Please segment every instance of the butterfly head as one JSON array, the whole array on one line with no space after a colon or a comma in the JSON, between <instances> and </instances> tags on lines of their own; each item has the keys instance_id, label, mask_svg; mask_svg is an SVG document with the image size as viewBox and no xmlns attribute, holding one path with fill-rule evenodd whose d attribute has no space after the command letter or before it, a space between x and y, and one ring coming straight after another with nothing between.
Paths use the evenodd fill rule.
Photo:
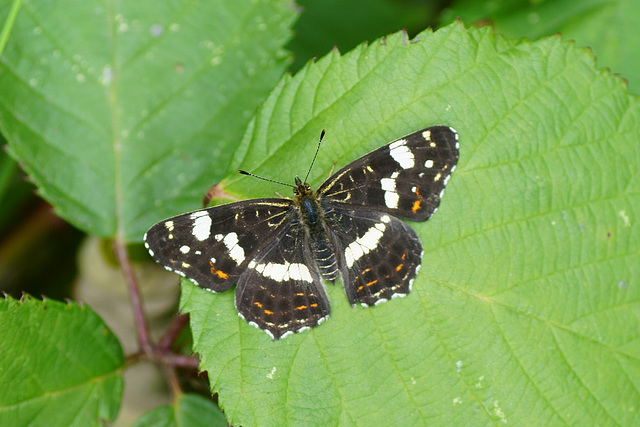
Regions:
<instances>
[{"instance_id":1,"label":"butterfly head","mask_svg":"<svg viewBox=\"0 0 640 427\"><path fill-rule=\"evenodd\" d=\"M299 196L306 197L312 194L312 190L310 186L305 182L303 183L300 177L296 176L295 178L295 182L294 191L295 196Z\"/></svg>"}]
</instances>

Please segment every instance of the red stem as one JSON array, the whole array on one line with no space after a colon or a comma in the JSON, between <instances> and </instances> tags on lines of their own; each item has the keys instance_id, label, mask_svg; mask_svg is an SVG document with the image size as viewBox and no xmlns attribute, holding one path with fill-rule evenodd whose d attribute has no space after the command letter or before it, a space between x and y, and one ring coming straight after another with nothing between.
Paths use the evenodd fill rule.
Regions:
<instances>
[{"instance_id":1,"label":"red stem","mask_svg":"<svg viewBox=\"0 0 640 427\"><path fill-rule=\"evenodd\" d=\"M129 288L136 326L138 343L141 349L148 358L152 360L154 359L153 345L151 344L149 330L144 313L140 294L136 279L130 261L126 244L118 239L115 239L113 245L115 254L122 269L126 281Z\"/></svg>"},{"instance_id":2,"label":"red stem","mask_svg":"<svg viewBox=\"0 0 640 427\"><path fill-rule=\"evenodd\" d=\"M179 335L184 328L189 322L189 317L187 313L183 315L176 315L167 331L162 335L158 341L157 347L162 351L170 350Z\"/></svg>"}]
</instances>

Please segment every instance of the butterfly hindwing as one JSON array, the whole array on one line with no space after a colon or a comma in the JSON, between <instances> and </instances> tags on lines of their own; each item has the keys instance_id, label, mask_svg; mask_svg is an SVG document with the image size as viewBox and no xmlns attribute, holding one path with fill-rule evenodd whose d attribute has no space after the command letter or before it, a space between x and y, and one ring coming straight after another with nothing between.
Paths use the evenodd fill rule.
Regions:
<instances>
[{"instance_id":1,"label":"butterfly hindwing","mask_svg":"<svg viewBox=\"0 0 640 427\"><path fill-rule=\"evenodd\" d=\"M283 226L291 213L291 201L284 199L255 199L199 210L164 220L151 227L144 237L145 245L155 260L166 268L190 279L203 288L219 292L229 289L238 279L257 250L269 240L271 235L277 234L279 228Z\"/></svg>"},{"instance_id":2,"label":"butterfly hindwing","mask_svg":"<svg viewBox=\"0 0 640 427\"><path fill-rule=\"evenodd\" d=\"M278 339L289 333L314 326L326 318L330 311L329 302L316 264L312 258L304 228L297 221L292 221L276 236L268 241L266 245L260 248L238 280L235 297L237 310L247 321L268 332L273 338Z\"/></svg>"},{"instance_id":3,"label":"butterfly hindwing","mask_svg":"<svg viewBox=\"0 0 640 427\"><path fill-rule=\"evenodd\" d=\"M398 139L367 154L343 168L322 184L318 191L323 198L336 202L387 212L395 216L416 221L423 221L429 218L438 207L441 195L449 176L454 169L458 158L458 141L457 134L452 128L445 126L434 126L413 133Z\"/></svg>"},{"instance_id":4,"label":"butterfly hindwing","mask_svg":"<svg viewBox=\"0 0 640 427\"><path fill-rule=\"evenodd\" d=\"M422 245L415 231L403 222L386 213L369 210L349 210L334 206L326 215L326 220L335 239L342 279L348 299L352 305L358 303L368 306L400 296L406 296L410 291L412 282L420 265L422 254Z\"/></svg>"}]
</instances>

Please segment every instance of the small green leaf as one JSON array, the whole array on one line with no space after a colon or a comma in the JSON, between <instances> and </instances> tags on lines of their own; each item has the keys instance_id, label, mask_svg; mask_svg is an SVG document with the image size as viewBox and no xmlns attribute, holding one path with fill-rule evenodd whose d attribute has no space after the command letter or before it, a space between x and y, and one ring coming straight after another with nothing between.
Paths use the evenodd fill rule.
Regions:
<instances>
[{"instance_id":1,"label":"small green leaf","mask_svg":"<svg viewBox=\"0 0 640 427\"><path fill-rule=\"evenodd\" d=\"M249 3L205 0L188 1L145 0L111 3L95 0L69 0L63 8L54 2L35 0L23 3L0 65L0 128L9 142L10 152L19 159L40 192L64 218L88 233L110 237L118 235L129 241L140 241L148 226L166 216L197 208L205 190L225 173L229 158L256 108L290 62L282 49L290 35L290 26L296 15L288 0L260 0ZM7 15L9 2L0 4L0 18Z\"/></svg>"},{"instance_id":2,"label":"small green leaf","mask_svg":"<svg viewBox=\"0 0 640 427\"><path fill-rule=\"evenodd\" d=\"M165 405L155 408L142 416L134 425L134 427L146 427L150 426L159 427L195 427L199 426L206 427L225 427L228 425L224 416L213 402L212 400L193 394L184 394L176 401L173 406Z\"/></svg>"},{"instance_id":3,"label":"small green leaf","mask_svg":"<svg viewBox=\"0 0 640 427\"><path fill-rule=\"evenodd\" d=\"M630 82L631 92L640 93L640 40L637 29L640 18L640 2L633 0L561 0L539 1L524 0L494 1L461 0L444 14L443 19L449 21L458 17L467 23L489 20L496 31L508 37L528 37L534 39L560 32L565 40L575 40L577 45L591 48L597 57L599 66L606 66L619 73Z\"/></svg>"},{"instance_id":4,"label":"small green leaf","mask_svg":"<svg viewBox=\"0 0 640 427\"><path fill-rule=\"evenodd\" d=\"M55 420L55 425L100 425L105 421L113 421L119 409L123 388L122 370L124 362L122 349L117 339L103 322L90 308L71 303L66 304L50 300L40 301L26 295L21 302L8 297L0 301L0 340L2 347L0 354L0 425L50 425Z\"/></svg>"},{"instance_id":5,"label":"small green leaf","mask_svg":"<svg viewBox=\"0 0 640 427\"><path fill-rule=\"evenodd\" d=\"M309 181L316 189L334 165L338 168L394 138L433 124L448 124L459 131L461 157L436 214L425 223L410 223L420 235L426 254L410 295L370 308L350 307L340 284L327 285L333 313L320 326L273 343L266 334L236 316L232 290L215 295L183 280L181 308L190 313L194 344L229 422L234 425L285 425L311 423L322 425L454 425L534 424L631 425L640 423L640 314L640 265L637 261L640 236L640 107L638 98L629 95L622 80L596 68L591 54L553 36L536 42L498 38L487 28L467 30L457 23L433 33L426 31L410 42L401 32L343 55L334 52L281 81L252 122L231 164L267 177L290 182L307 172L321 128L328 130ZM225 190L247 198L268 196L280 187L233 173L223 181Z\"/></svg>"}]
</instances>

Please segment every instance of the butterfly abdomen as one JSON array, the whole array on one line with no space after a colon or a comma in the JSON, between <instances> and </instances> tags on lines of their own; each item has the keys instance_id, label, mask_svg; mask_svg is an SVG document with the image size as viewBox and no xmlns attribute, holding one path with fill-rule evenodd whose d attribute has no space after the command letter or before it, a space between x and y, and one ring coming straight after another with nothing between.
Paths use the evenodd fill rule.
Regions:
<instances>
[{"instance_id":1,"label":"butterfly abdomen","mask_svg":"<svg viewBox=\"0 0 640 427\"><path fill-rule=\"evenodd\" d=\"M298 197L296 205L300 221L304 225L311 251L321 274L328 281L334 282L338 275L338 268L334 249L328 237L329 235L326 229L326 225L322 208L317 197L313 191L308 192L304 191Z\"/></svg>"},{"instance_id":2,"label":"butterfly abdomen","mask_svg":"<svg viewBox=\"0 0 640 427\"><path fill-rule=\"evenodd\" d=\"M335 253L326 235L324 235L320 238L311 240L311 247L314 258L323 277L329 281L334 282L338 275L338 271Z\"/></svg>"}]
</instances>

